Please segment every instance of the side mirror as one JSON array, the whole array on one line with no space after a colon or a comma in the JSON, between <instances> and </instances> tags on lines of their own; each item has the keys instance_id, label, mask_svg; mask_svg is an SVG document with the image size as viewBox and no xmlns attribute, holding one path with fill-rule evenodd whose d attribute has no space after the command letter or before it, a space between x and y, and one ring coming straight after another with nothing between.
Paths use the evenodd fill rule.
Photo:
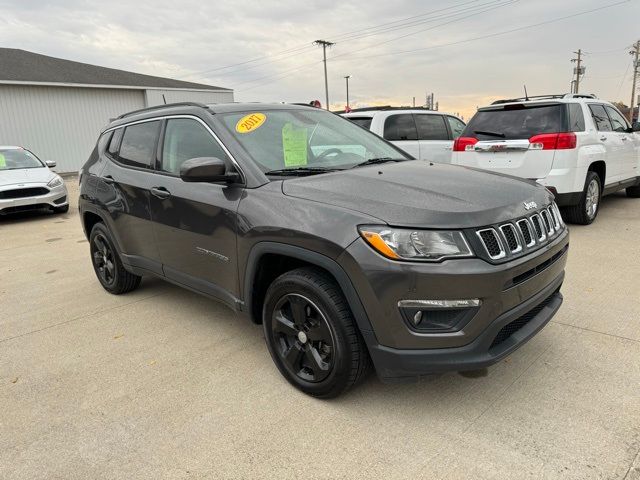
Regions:
<instances>
[{"instance_id":1,"label":"side mirror","mask_svg":"<svg viewBox=\"0 0 640 480\"><path fill-rule=\"evenodd\" d=\"M636 132L640 131L640 122L635 122L632 124L631 131L632 132Z\"/></svg>"},{"instance_id":2,"label":"side mirror","mask_svg":"<svg viewBox=\"0 0 640 480\"><path fill-rule=\"evenodd\" d=\"M211 157L200 157L187 160L182 163L180 170L180 176L183 181L188 182L217 182L232 183L238 179L238 174L234 172L227 172L227 168L225 162L219 158Z\"/></svg>"},{"instance_id":3,"label":"side mirror","mask_svg":"<svg viewBox=\"0 0 640 480\"><path fill-rule=\"evenodd\" d=\"M47 167L52 168L56 167L56 162L51 160L46 160L45 163Z\"/></svg>"}]
</instances>

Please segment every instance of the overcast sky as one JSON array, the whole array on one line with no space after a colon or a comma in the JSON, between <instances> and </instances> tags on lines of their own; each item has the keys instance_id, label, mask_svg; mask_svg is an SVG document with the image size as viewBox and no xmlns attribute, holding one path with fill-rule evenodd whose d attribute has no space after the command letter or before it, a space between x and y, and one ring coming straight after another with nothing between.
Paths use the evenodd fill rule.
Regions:
<instances>
[{"instance_id":1,"label":"overcast sky","mask_svg":"<svg viewBox=\"0 0 640 480\"><path fill-rule=\"evenodd\" d=\"M477 107L494 99L522 95L526 83L529 95L569 91L575 50L583 48L586 73L580 89L612 101L622 100L628 105L631 94L631 44L640 38L640 0L433 0L303 1L299 0L225 1L183 1L147 0L99 2L75 0L32 0L0 1L0 46L18 48L48 55L120 69L205 83L234 89L236 101L307 101L317 98L324 104L324 85L321 48L311 45L316 38L337 42L328 52L329 90L332 107L345 106L345 75L350 75L350 101L358 105L397 104L424 103L425 92L434 92L442 110L461 113L467 118ZM561 18L608 6L613 6L565 19ZM261 58L257 61L221 68Z\"/></svg>"}]
</instances>

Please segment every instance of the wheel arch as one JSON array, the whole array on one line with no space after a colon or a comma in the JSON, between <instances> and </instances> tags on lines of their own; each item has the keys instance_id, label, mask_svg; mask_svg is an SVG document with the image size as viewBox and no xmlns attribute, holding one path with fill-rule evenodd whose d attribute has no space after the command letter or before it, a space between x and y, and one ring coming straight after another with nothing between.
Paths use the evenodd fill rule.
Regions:
<instances>
[{"instance_id":1,"label":"wheel arch","mask_svg":"<svg viewBox=\"0 0 640 480\"><path fill-rule=\"evenodd\" d=\"M606 178L606 161L602 160L591 162L588 168L588 171L592 171L596 173L600 177L601 183L601 189L603 189L605 184Z\"/></svg>"},{"instance_id":2,"label":"wheel arch","mask_svg":"<svg viewBox=\"0 0 640 480\"><path fill-rule=\"evenodd\" d=\"M249 254L243 282L244 286L244 303L247 314L254 323L261 323L262 307L266 291L270 283L281 274L301 266L312 266L322 269L334 279L343 292L361 332L372 332L372 328L359 296L346 272L336 261L320 253L295 246L274 242L260 242L253 246Z\"/></svg>"}]
</instances>

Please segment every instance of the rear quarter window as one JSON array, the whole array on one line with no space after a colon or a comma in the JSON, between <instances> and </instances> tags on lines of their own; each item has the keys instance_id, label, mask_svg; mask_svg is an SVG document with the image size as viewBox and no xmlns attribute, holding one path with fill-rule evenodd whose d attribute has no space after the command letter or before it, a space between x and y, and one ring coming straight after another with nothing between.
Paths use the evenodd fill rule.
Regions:
<instances>
[{"instance_id":1,"label":"rear quarter window","mask_svg":"<svg viewBox=\"0 0 640 480\"><path fill-rule=\"evenodd\" d=\"M465 129L463 136L468 137L474 137L480 140L515 139L528 139L535 135L546 133L555 133L567 131L566 109L563 104L539 105L532 105L516 104L494 109L480 110L473 117Z\"/></svg>"},{"instance_id":2,"label":"rear quarter window","mask_svg":"<svg viewBox=\"0 0 640 480\"><path fill-rule=\"evenodd\" d=\"M581 132L585 131L585 121L583 112L581 104L570 103L572 104L568 104L569 122L569 126L568 131L573 132Z\"/></svg>"}]
</instances>

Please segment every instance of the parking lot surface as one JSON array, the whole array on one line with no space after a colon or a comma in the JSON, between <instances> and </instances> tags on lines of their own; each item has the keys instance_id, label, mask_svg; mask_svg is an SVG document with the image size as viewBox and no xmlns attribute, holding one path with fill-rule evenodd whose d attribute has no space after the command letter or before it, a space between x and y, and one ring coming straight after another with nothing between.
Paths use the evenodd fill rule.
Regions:
<instances>
[{"instance_id":1,"label":"parking lot surface","mask_svg":"<svg viewBox=\"0 0 640 480\"><path fill-rule=\"evenodd\" d=\"M465 376L454 373L406 385L383 385L372 375L365 383L336 400L320 401L298 392L280 376L267 351L260 327L238 319L225 306L157 279L144 279L140 289L118 297L105 293L94 276L76 208L77 179L70 179L71 211L64 215L26 215L0 221L0 479L362 478L495 479L513 478L640 479L640 201L618 194L604 199L598 220L590 227L571 227L571 246L564 289L565 303L553 321L523 348L487 371Z\"/></svg>"}]
</instances>

